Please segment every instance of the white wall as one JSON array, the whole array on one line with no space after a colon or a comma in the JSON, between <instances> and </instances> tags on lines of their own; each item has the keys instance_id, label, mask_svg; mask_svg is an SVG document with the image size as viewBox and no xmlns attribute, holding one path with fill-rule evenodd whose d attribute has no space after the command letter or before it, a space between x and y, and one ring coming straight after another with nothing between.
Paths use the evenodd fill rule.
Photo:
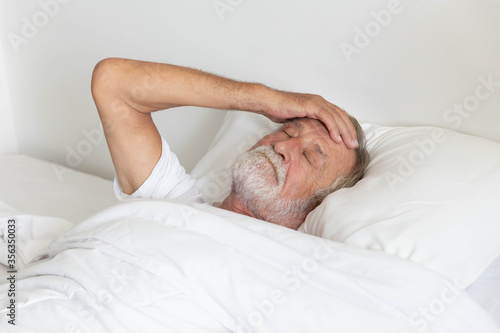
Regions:
<instances>
[{"instance_id":1,"label":"white wall","mask_svg":"<svg viewBox=\"0 0 500 333\"><path fill-rule=\"evenodd\" d=\"M500 80L500 2L493 0L430 0L426 1L398 0L329 1L247 0L40 0L4 1L0 2L3 56L6 66L12 113L20 152L65 165L70 154L70 162L78 169L108 177L113 173L106 145L96 132L100 127L89 89L92 68L102 57L117 56L173 63L203 69L237 79L262 82L280 89L318 93L347 110L361 120L390 125L432 125L446 127L500 141L500 87L496 85ZM207 148L223 116L224 112L190 108L183 108L157 114L155 118L163 134L189 170ZM13 33L27 38L17 49L12 43ZM58 3L58 7L48 7L45 23L41 4ZM40 27L36 31L23 28L38 19ZM492 87L485 87L481 82L490 78L494 83ZM73 156L70 152L79 150L89 156Z\"/></svg>"},{"instance_id":2,"label":"white wall","mask_svg":"<svg viewBox=\"0 0 500 333\"><path fill-rule=\"evenodd\" d=\"M10 103L5 63L3 57L5 53L4 49L4 45L0 44L0 153L17 153L18 151L17 139L14 121ZM5 36L5 32L2 30L3 26L0 25L0 35Z\"/></svg>"},{"instance_id":3,"label":"white wall","mask_svg":"<svg viewBox=\"0 0 500 333\"><path fill-rule=\"evenodd\" d=\"M176 29L175 22L151 18L157 10L154 5L155 1L96 1L28 0L20 2L1 2L2 22L7 33L2 39L7 67L7 77L10 89L11 105L18 136L19 152L55 162L109 178L114 174L107 147L100 133L100 123L90 93L90 80L93 67L101 58L116 56L198 65L188 60L192 49L174 45L181 36L171 32ZM190 169L206 150L223 117L223 112L196 110L192 108L185 108L157 116L160 129L179 156L186 168ZM195 131L205 133L203 140L194 140L194 136L185 134ZM162 5L161 11L169 10L168 6ZM39 4L51 4L44 9ZM169 15L175 16L177 10Z\"/></svg>"}]
</instances>

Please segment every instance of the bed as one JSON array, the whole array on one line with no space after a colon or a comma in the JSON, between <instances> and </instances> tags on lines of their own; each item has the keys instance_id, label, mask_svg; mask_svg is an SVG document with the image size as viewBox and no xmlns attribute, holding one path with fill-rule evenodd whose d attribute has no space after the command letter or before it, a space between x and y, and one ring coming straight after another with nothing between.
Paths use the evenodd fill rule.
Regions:
<instances>
[{"instance_id":1,"label":"bed","mask_svg":"<svg viewBox=\"0 0 500 333\"><path fill-rule=\"evenodd\" d=\"M498 185L500 178L500 143L433 127L388 127L365 123L372 161L365 177L354 187L333 193L311 214L298 232L205 205L165 200L134 200L118 203L113 194L111 181L23 155L1 155L1 245L3 254L8 247L10 221L15 220L17 250L15 267L8 267L8 258L2 258L4 276L0 288L1 332L111 332L158 331L189 332L324 332L334 327L342 332L500 332L500 222ZM217 201L228 192L227 167L236 154L276 126L262 117L239 112L229 112L209 150L192 171L199 187L211 200ZM470 159L459 158L466 150Z\"/></svg>"},{"instance_id":2,"label":"bed","mask_svg":"<svg viewBox=\"0 0 500 333\"><path fill-rule=\"evenodd\" d=\"M500 332L500 131L499 12L499 1L336 1L147 0L74 1L44 0L0 3L0 73L0 332L315 332ZM364 123L373 159L364 178L354 187L333 193L311 214L298 232L201 205L166 200L118 202L113 193L113 169L89 88L92 70L99 60L114 56L171 63L201 69L238 80L261 82L277 89L316 93L344 108ZM155 123L183 164L197 180L197 186L211 201L221 201L231 186L228 168L235 156L251 146L257 139L277 127L263 118L243 113L185 107L154 115Z\"/></svg>"}]
</instances>

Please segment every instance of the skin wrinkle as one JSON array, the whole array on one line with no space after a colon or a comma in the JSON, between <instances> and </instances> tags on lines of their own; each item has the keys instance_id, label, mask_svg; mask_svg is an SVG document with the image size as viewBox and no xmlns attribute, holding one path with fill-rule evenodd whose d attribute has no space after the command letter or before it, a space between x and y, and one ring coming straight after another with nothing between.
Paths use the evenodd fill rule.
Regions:
<instances>
[{"instance_id":1,"label":"skin wrinkle","mask_svg":"<svg viewBox=\"0 0 500 333\"><path fill-rule=\"evenodd\" d=\"M319 153L322 157L324 159L328 159L329 157L330 156L326 155L320 145L316 143L315 145L314 143L314 150ZM290 122L294 124L298 131L302 129L302 125L296 118L290 121ZM323 123L319 122L322 128L324 129L325 133L328 133L328 131L326 127Z\"/></svg>"},{"instance_id":2,"label":"skin wrinkle","mask_svg":"<svg viewBox=\"0 0 500 333\"><path fill-rule=\"evenodd\" d=\"M310 145L312 137L305 138L293 137L286 143L293 151L284 152L282 143L274 144L278 141L286 141L287 135L276 133L266 139L267 143L276 152L267 154L277 171L284 170L283 181L278 191L270 191L275 197L269 197L262 207L274 209L281 222L287 221L290 228L296 229L305 218L304 212L295 210L286 215L282 214L281 208L315 195L314 190L322 186L328 186L329 182L343 172L344 163L349 165L349 154L340 150L347 146L353 149L358 145L350 143L357 138L354 123L347 113L318 95L295 93L276 90L257 83L239 82L187 67L118 58L106 58L99 62L92 73L91 91L101 120L117 177L125 194L133 194L150 175L161 154L162 145L161 136L152 119L151 113L176 107L187 106L227 110L237 110L261 114L273 121L283 123L295 118L289 126L299 132L312 129L320 139L315 142L318 146ZM241 180L249 179L246 185L259 184L265 194L267 186L272 189L274 174L264 157L254 153L262 161L258 164L251 161L243 165L252 171L250 175L240 172ZM221 204L220 208L249 216L256 217L235 194L231 191ZM325 168L317 163L313 169L307 161L303 153L314 155L316 162L320 161L318 147L330 158L324 160ZM235 184L234 188L239 188L241 192L251 193L246 187ZM341 143L340 136L345 140L332 151L333 142ZM325 132L319 130L323 124L329 129ZM282 202L284 206L276 207L275 201ZM305 144L309 144L307 152L302 150ZM257 194L254 201L263 196ZM327 162L333 158L333 163Z\"/></svg>"},{"instance_id":3,"label":"skin wrinkle","mask_svg":"<svg viewBox=\"0 0 500 333\"><path fill-rule=\"evenodd\" d=\"M246 164L248 168L256 167L268 174L267 185L257 185L257 179L250 180L246 177L253 177L251 169L244 170L239 167L239 176L232 179L244 187L237 186L240 197L254 213L259 218L279 224L294 217L301 217L308 212L308 201L317 190L330 186L337 177L349 174L355 162L354 152L341 143L337 143L332 140L325 126L319 120L303 119L295 119L286 122L280 129L264 137L246 153L262 157L263 164L258 166L255 161L250 161ZM272 184L271 168L267 172L263 169L268 162L272 165L277 184ZM279 174L282 170L284 175L280 183ZM312 157L308 158L303 154L308 154ZM263 179L259 181L267 182Z\"/></svg>"},{"instance_id":4,"label":"skin wrinkle","mask_svg":"<svg viewBox=\"0 0 500 333\"><path fill-rule=\"evenodd\" d=\"M233 181L231 191L219 208L234 211L296 230L304 221L307 215L330 193L340 188L353 186L356 181L360 178L369 158L362 154L358 156L358 152L347 147L344 142L337 142L332 139L323 123L316 119L304 118L297 118L286 122L281 128L265 136L250 149L238 158L233 165L232 172ZM273 166L282 166L286 176L284 183L278 185L272 181L274 177L269 160L274 161L277 156L281 161ZM307 152L312 153L314 163L309 163L303 154ZM258 151L263 149L267 151L267 158ZM322 156L317 148L323 152ZM278 171L282 168L274 168Z\"/></svg>"},{"instance_id":5,"label":"skin wrinkle","mask_svg":"<svg viewBox=\"0 0 500 333\"><path fill-rule=\"evenodd\" d=\"M308 183L317 183L307 186L313 188L318 186L318 182L327 186L321 176L323 174L328 173L327 178L335 179L338 175L348 174L352 168L353 163L349 160L355 160L353 155L351 159L346 152L347 148L341 143L339 144L330 139L326 127L320 122L316 120L304 121L308 124L302 124L303 119L294 119L285 123L283 129L290 132L292 138L305 137L306 142L304 144L307 149L313 148L322 158L325 157L318 169L308 172L308 179L313 178ZM330 171L337 168L337 175L332 175ZM332 156L335 156L335 160L331 162ZM329 152L328 154L324 152L325 148ZM317 150L318 146L323 154ZM317 161L316 155L313 160Z\"/></svg>"},{"instance_id":6,"label":"skin wrinkle","mask_svg":"<svg viewBox=\"0 0 500 333\"><path fill-rule=\"evenodd\" d=\"M301 128L301 125L299 121L295 118L290 121L299 129Z\"/></svg>"},{"instance_id":7,"label":"skin wrinkle","mask_svg":"<svg viewBox=\"0 0 500 333\"><path fill-rule=\"evenodd\" d=\"M323 158L321 159L328 159L328 156L326 155L318 144L315 144L314 147L315 151Z\"/></svg>"},{"instance_id":8,"label":"skin wrinkle","mask_svg":"<svg viewBox=\"0 0 500 333\"><path fill-rule=\"evenodd\" d=\"M278 173L276 165L273 162L266 153L262 152L259 152L259 154L263 155L266 159L271 165L273 168L275 175L276 184L280 184L280 181L278 177Z\"/></svg>"},{"instance_id":9,"label":"skin wrinkle","mask_svg":"<svg viewBox=\"0 0 500 333\"><path fill-rule=\"evenodd\" d=\"M264 156L269 163L270 163L273 168L275 174L276 184L281 185L284 181L286 178L286 173L283 167L282 161L279 160L280 158L269 145L270 149L269 150L259 151L258 153Z\"/></svg>"}]
</instances>

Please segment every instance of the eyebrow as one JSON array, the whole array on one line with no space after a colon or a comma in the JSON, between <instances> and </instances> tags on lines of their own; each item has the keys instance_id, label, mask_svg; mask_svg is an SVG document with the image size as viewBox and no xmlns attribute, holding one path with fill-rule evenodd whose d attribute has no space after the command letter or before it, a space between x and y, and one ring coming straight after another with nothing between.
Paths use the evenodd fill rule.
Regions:
<instances>
[{"instance_id":1,"label":"eyebrow","mask_svg":"<svg viewBox=\"0 0 500 333\"><path fill-rule=\"evenodd\" d=\"M319 145L317 144L315 144L314 147L315 151L320 154L323 159L327 159L328 157L323 151Z\"/></svg>"},{"instance_id":2,"label":"eyebrow","mask_svg":"<svg viewBox=\"0 0 500 333\"><path fill-rule=\"evenodd\" d=\"M314 150L323 158L321 159L328 159L328 156L324 153L319 144L315 144L314 146ZM296 118L289 121L287 122L289 123L293 123L299 130L302 126L302 125Z\"/></svg>"},{"instance_id":3,"label":"eyebrow","mask_svg":"<svg viewBox=\"0 0 500 333\"><path fill-rule=\"evenodd\" d=\"M302 124L296 119L298 118L291 118L293 119L289 119L284 122L283 127L284 127L289 124L293 124L295 127L295 128L299 129L302 128Z\"/></svg>"},{"instance_id":4,"label":"eyebrow","mask_svg":"<svg viewBox=\"0 0 500 333\"><path fill-rule=\"evenodd\" d=\"M302 124L296 119L292 119L292 123L298 128L300 129L302 126Z\"/></svg>"}]
</instances>

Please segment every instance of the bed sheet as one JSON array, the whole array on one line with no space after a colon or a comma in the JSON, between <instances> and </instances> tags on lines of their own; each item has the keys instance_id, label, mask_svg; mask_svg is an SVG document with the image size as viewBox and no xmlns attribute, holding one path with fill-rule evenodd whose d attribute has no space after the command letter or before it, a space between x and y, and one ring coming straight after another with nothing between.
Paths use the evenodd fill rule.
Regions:
<instances>
[{"instance_id":1,"label":"bed sheet","mask_svg":"<svg viewBox=\"0 0 500 333\"><path fill-rule=\"evenodd\" d=\"M470 297L477 302L496 319L496 320L500 325L500 257L497 257L495 261L490 265L474 283L466 289Z\"/></svg>"},{"instance_id":2,"label":"bed sheet","mask_svg":"<svg viewBox=\"0 0 500 333\"><path fill-rule=\"evenodd\" d=\"M34 257L56 237L69 229L75 224L100 211L117 203L111 181L69 169L24 155L0 155L0 213L4 216L12 215L21 216L30 223L38 223L37 232L29 231L29 237L25 238L24 255L26 263ZM500 258L497 258L478 280L467 289L468 294L500 322ZM1 264L0 276L5 270Z\"/></svg>"},{"instance_id":3,"label":"bed sheet","mask_svg":"<svg viewBox=\"0 0 500 333\"><path fill-rule=\"evenodd\" d=\"M23 314L15 328L6 321L0 322L1 332L51 332L69 330L87 332L132 332L136 331L213 332L325 332L334 328L341 332L446 332L463 333L474 332L491 333L498 332L500 328L487 313L464 293L455 282L420 265L383 252L364 249L319 238L202 204L176 202L171 200L136 200L114 206L79 224L53 242L33 263L17 272L17 310ZM7 317L8 283L0 284L0 316Z\"/></svg>"}]
</instances>

